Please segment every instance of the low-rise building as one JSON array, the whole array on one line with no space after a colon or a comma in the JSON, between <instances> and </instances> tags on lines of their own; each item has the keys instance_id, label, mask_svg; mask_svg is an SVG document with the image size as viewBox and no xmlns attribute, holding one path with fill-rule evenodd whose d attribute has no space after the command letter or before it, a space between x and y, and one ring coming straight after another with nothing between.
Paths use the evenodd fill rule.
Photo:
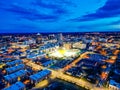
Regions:
<instances>
[{"instance_id":1,"label":"low-rise building","mask_svg":"<svg viewBox=\"0 0 120 90\"><path fill-rule=\"evenodd\" d=\"M120 90L120 84L114 81L115 80L110 80L109 84L109 88L113 90Z\"/></svg>"},{"instance_id":2,"label":"low-rise building","mask_svg":"<svg viewBox=\"0 0 120 90\"><path fill-rule=\"evenodd\" d=\"M16 82L16 83L7 88L3 89L4 90L24 90L25 89L25 85L21 82Z\"/></svg>"}]
</instances>

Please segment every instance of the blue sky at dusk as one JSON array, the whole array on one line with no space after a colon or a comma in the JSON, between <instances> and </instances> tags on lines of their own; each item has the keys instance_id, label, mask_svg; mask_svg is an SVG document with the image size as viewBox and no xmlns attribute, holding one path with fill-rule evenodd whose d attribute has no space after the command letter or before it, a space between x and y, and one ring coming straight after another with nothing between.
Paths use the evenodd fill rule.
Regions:
<instances>
[{"instance_id":1,"label":"blue sky at dusk","mask_svg":"<svg viewBox=\"0 0 120 90\"><path fill-rule=\"evenodd\" d=\"M0 0L0 33L12 33L17 32L21 33L26 32L85 32L104 31L120 31L120 0Z\"/></svg>"}]
</instances>

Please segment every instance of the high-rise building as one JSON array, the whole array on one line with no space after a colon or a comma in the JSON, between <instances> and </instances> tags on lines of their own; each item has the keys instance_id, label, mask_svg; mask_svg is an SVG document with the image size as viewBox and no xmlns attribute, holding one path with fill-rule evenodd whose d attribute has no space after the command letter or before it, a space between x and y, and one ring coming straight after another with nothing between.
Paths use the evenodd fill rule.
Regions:
<instances>
[{"instance_id":1,"label":"high-rise building","mask_svg":"<svg viewBox=\"0 0 120 90\"><path fill-rule=\"evenodd\" d=\"M58 33L58 43L61 45L59 46L63 46L63 36L61 32L59 35Z\"/></svg>"},{"instance_id":2,"label":"high-rise building","mask_svg":"<svg viewBox=\"0 0 120 90\"><path fill-rule=\"evenodd\" d=\"M60 35L60 40L63 41L63 36L61 32Z\"/></svg>"},{"instance_id":3,"label":"high-rise building","mask_svg":"<svg viewBox=\"0 0 120 90\"><path fill-rule=\"evenodd\" d=\"M42 36L39 32L37 35L36 43L38 44L42 44Z\"/></svg>"}]
</instances>

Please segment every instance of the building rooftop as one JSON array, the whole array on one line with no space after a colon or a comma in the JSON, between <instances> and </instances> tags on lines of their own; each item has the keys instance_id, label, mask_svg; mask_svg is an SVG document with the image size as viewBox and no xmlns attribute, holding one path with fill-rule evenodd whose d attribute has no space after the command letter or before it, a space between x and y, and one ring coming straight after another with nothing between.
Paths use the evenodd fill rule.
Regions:
<instances>
[{"instance_id":1,"label":"building rooftop","mask_svg":"<svg viewBox=\"0 0 120 90\"><path fill-rule=\"evenodd\" d=\"M13 65L23 63L22 60L14 60L16 61L8 62L5 64L8 66L15 66Z\"/></svg>"},{"instance_id":2,"label":"building rooftop","mask_svg":"<svg viewBox=\"0 0 120 90\"><path fill-rule=\"evenodd\" d=\"M110 80L109 84L114 86L118 88L120 88L120 83L115 82L114 80Z\"/></svg>"},{"instance_id":3,"label":"building rooftop","mask_svg":"<svg viewBox=\"0 0 120 90\"><path fill-rule=\"evenodd\" d=\"M45 69L45 70L39 72L35 74L30 76L30 79L35 81L39 81L43 78L47 76L47 75L51 73L51 71Z\"/></svg>"},{"instance_id":4,"label":"building rooftop","mask_svg":"<svg viewBox=\"0 0 120 90\"><path fill-rule=\"evenodd\" d=\"M22 88L22 90L26 87L25 86L22 82L16 82L16 83L7 88L6 88L2 90L21 90Z\"/></svg>"},{"instance_id":5,"label":"building rooftop","mask_svg":"<svg viewBox=\"0 0 120 90\"><path fill-rule=\"evenodd\" d=\"M22 69L26 66L24 64L20 64L20 65L9 68L6 68L6 72L8 73L12 73Z\"/></svg>"},{"instance_id":6,"label":"building rooftop","mask_svg":"<svg viewBox=\"0 0 120 90\"><path fill-rule=\"evenodd\" d=\"M27 71L23 70L19 70L21 71L18 71L14 73L4 76L4 77L6 81L10 81L18 78L19 77L21 77L27 74Z\"/></svg>"}]
</instances>

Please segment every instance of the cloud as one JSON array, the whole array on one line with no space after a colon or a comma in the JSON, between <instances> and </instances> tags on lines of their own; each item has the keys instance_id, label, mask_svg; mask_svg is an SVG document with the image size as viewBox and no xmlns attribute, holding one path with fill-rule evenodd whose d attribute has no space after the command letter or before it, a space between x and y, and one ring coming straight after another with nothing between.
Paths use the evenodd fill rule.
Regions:
<instances>
[{"instance_id":1,"label":"cloud","mask_svg":"<svg viewBox=\"0 0 120 90\"><path fill-rule=\"evenodd\" d=\"M32 2L32 4L37 5L41 7L51 9L55 9L59 7L60 8L64 8L62 7L67 5L71 6L75 6L75 5L72 1L68 0L35 0L35 2Z\"/></svg>"},{"instance_id":2,"label":"cloud","mask_svg":"<svg viewBox=\"0 0 120 90\"><path fill-rule=\"evenodd\" d=\"M13 13L19 14L22 15L20 14L28 15L33 13L33 10L27 9L21 6L17 5L11 5L10 7L6 8L4 8L5 10Z\"/></svg>"},{"instance_id":3,"label":"cloud","mask_svg":"<svg viewBox=\"0 0 120 90\"><path fill-rule=\"evenodd\" d=\"M118 20L113 22L112 22L106 25L116 25L120 24L120 20Z\"/></svg>"},{"instance_id":4,"label":"cloud","mask_svg":"<svg viewBox=\"0 0 120 90\"><path fill-rule=\"evenodd\" d=\"M34 21L35 20L48 21L54 21L58 20L59 16L52 14L47 14L39 13L36 8L32 9L30 8L26 8L22 6L15 4L17 5L12 5L9 7L4 7L3 9L12 13L14 13L19 16L20 16L21 19L26 19ZM56 14L58 11L60 13L61 11L61 13L65 11L62 11L58 10L57 12L56 10Z\"/></svg>"},{"instance_id":5,"label":"cloud","mask_svg":"<svg viewBox=\"0 0 120 90\"><path fill-rule=\"evenodd\" d=\"M56 21L60 18L58 16L50 15L46 15L38 14L34 14L36 15L23 16L22 17L22 18L34 21L35 20L47 21L52 22L52 21Z\"/></svg>"},{"instance_id":6,"label":"cloud","mask_svg":"<svg viewBox=\"0 0 120 90\"><path fill-rule=\"evenodd\" d=\"M98 22L90 24L84 24L86 25L82 24L84 25L79 25L77 28L84 31L84 30L95 31L120 31L120 20L116 20L116 21L109 22L105 22L101 23L103 22L98 23Z\"/></svg>"},{"instance_id":7,"label":"cloud","mask_svg":"<svg viewBox=\"0 0 120 90\"><path fill-rule=\"evenodd\" d=\"M88 21L100 19L112 17L115 17L120 16L120 7L119 3L120 5L120 0L108 0L104 6L98 9L95 13L84 15L84 16L73 19L70 20L75 21L79 21L77 22L82 21Z\"/></svg>"},{"instance_id":8,"label":"cloud","mask_svg":"<svg viewBox=\"0 0 120 90\"><path fill-rule=\"evenodd\" d=\"M47 0L48 1L42 0L34 0L36 1L31 4L37 5L41 7L53 9L57 8L59 5L60 7L60 5L54 2L51 2Z\"/></svg>"},{"instance_id":9,"label":"cloud","mask_svg":"<svg viewBox=\"0 0 120 90\"><path fill-rule=\"evenodd\" d=\"M19 30L17 31L22 32L26 30L26 32L30 30L34 32L35 31L39 31L41 30L42 32L55 31L62 31L66 32L71 31L69 32L80 31L88 31L103 30L103 31L106 29L114 28L114 29L118 27L119 21L116 21L120 18L116 16L119 16L120 8L119 3L120 1L116 0L72 0L10 0L12 1L7 0L4 0L0 1L0 11L1 23L0 21L1 30L4 29ZM72 18L73 18L71 21L73 22L66 21ZM88 22L82 22L84 21L90 21ZM20 30L21 28L22 30L22 31ZM8 2L10 3L5 3ZM101 19L104 18L106 19Z\"/></svg>"},{"instance_id":10,"label":"cloud","mask_svg":"<svg viewBox=\"0 0 120 90\"><path fill-rule=\"evenodd\" d=\"M34 7L26 7L22 5L16 3L12 3L12 4L6 7L2 6L0 8L6 10L4 11L8 11L15 14L12 15L17 15L22 19L26 19L34 21L38 20L37 21L53 22L58 21L58 20L62 18L61 17L65 15L69 15L69 10L68 10L61 5L62 4L72 4L71 2L67 2L70 0L63 0L59 1L57 0L53 1L49 0L45 1L46 0L33 0L35 1L31 1L29 4ZM42 11L44 12L41 12Z\"/></svg>"},{"instance_id":11,"label":"cloud","mask_svg":"<svg viewBox=\"0 0 120 90\"><path fill-rule=\"evenodd\" d=\"M72 1L66 0L34 0L36 1L32 2L33 5L38 6L40 6L38 7L42 9L43 8L50 10L52 10L53 14L61 16L62 15L69 14L69 10L67 10L66 6L75 6L74 2L73 4Z\"/></svg>"}]
</instances>

